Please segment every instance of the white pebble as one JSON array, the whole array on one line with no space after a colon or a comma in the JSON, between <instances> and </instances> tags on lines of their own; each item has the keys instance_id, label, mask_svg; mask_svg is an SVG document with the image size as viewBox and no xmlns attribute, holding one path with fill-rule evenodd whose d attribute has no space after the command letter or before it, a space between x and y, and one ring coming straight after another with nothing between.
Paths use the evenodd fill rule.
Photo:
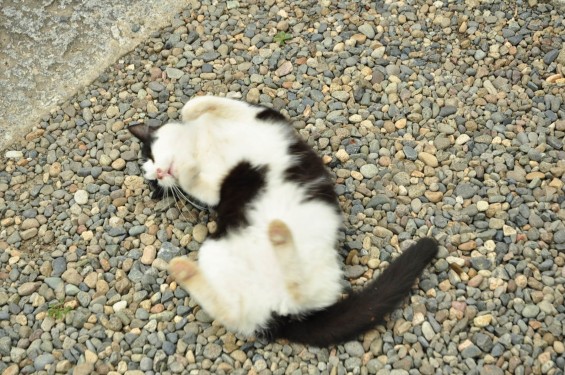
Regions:
<instances>
[{"instance_id":1,"label":"white pebble","mask_svg":"<svg viewBox=\"0 0 565 375\"><path fill-rule=\"evenodd\" d=\"M86 204L88 201L88 192L84 190L77 190L74 195L74 199L77 204L82 205Z\"/></svg>"},{"instance_id":2,"label":"white pebble","mask_svg":"<svg viewBox=\"0 0 565 375\"><path fill-rule=\"evenodd\" d=\"M496 243L492 240L487 240L484 245L485 247L488 251L494 251L496 248Z\"/></svg>"},{"instance_id":3,"label":"white pebble","mask_svg":"<svg viewBox=\"0 0 565 375\"><path fill-rule=\"evenodd\" d=\"M7 158L11 158L16 159L24 157L23 156L23 152L21 151L13 150L5 152L5 157Z\"/></svg>"},{"instance_id":4,"label":"white pebble","mask_svg":"<svg viewBox=\"0 0 565 375\"><path fill-rule=\"evenodd\" d=\"M470 140L470 136L466 134L462 134L456 139L455 143L458 145L462 145L469 141Z\"/></svg>"},{"instance_id":5,"label":"white pebble","mask_svg":"<svg viewBox=\"0 0 565 375\"><path fill-rule=\"evenodd\" d=\"M449 264L455 264L461 267L463 267L465 263L465 261L464 259L452 256L448 256L446 259Z\"/></svg>"},{"instance_id":6,"label":"white pebble","mask_svg":"<svg viewBox=\"0 0 565 375\"><path fill-rule=\"evenodd\" d=\"M482 212L486 211L489 207L489 203L486 201L481 201L483 200L479 201L476 204L478 211Z\"/></svg>"},{"instance_id":7,"label":"white pebble","mask_svg":"<svg viewBox=\"0 0 565 375\"><path fill-rule=\"evenodd\" d=\"M336 153L335 155L337 159L341 161L343 163L349 160L349 154L343 149L339 149Z\"/></svg>"},{"instance_id":8,"label":"white pebble","mask_svg":"<svg viewBox=\"0 0 565 375\"><path fill-rule=\"evenodd\" d=\"M127 301L120 301L113 304L112 307L114 311L114 312L118 312L126 308L127 306Z\"/></svg>"}]
</instances>

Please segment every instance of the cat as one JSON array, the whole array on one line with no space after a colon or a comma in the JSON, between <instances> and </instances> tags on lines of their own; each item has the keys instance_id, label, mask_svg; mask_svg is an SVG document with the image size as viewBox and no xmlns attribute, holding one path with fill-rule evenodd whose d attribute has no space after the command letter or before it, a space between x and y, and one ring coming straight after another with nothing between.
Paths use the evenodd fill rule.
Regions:
<instances>
[{"instance_id":1,"label":"cat","mask_svg":"<svg viewBox=\"0 0 565 375\"><path fill-rule=\"evenodd\" d=\"M377 278L369 282L361 291L353 292L341 300L343 276L342 267L336 247L342 220L332 178L319 157L297 134L284 116L272 109L232 99L205 96L192 99L181 110L182 122L172 122L154 129L141 124L128 127L130 132L142 142L144 178L157 183L163 189L180 189L217 211L217 228L202 245L199 252L198 264L183 257L173 259L169 266L170 275L213 317L230 329L246 335L258 334L272 340L283 338L296 342L323 347L353 339L365 331L383 322L384 316L394 310L409 293L415 281L436 255L439 247L432 238L423 238L407 249Z\"/></svg>"}]
</instances>

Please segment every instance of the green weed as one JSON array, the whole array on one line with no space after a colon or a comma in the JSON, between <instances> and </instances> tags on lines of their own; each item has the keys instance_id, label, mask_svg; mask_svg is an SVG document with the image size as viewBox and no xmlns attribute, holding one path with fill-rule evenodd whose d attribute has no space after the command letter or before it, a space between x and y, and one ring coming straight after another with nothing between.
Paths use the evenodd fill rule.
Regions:
<instances>
[{"instance_id":1,"label":"green weed","mask_svg":"<svg viewBox=\"0 0 565 375\"><path fill-rule=\"evenodd\" d=\"M72 309L72 308L68 306L66 307L64 306L64 302L65 301L61 300L53 303L49 305L47 312L48 312L48 316L57 320L60 319L64 318Z\"/></svg>"},{"instance_id":2,"label":"green weed","mask_svg":"<svg viewBox=\"0 0 565 375\"><path fill-rule=\"evenodd\" d=\"M279 31L273 38L274 42L276 42L281 46L285 45L286 41L291 39L292 37L293 36L283 31Z\"/></svg>"}]
</instances>

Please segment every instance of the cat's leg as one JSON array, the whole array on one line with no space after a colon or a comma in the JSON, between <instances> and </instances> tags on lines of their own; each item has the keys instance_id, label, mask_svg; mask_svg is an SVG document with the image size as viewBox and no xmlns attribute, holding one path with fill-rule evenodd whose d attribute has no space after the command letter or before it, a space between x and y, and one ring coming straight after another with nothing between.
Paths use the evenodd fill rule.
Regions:
<instances>
[{"instance_id":1,"label":"cat's leg","mask_svg":"<svg viewBox=\"0 0 565 375\"><path fill-rule=\"evenodd\" d=\"M300 302L302 298L300 290L300 284L303 279L302 269L299 261L295 242L291 232L287 225L280 220L274 220L269 223L268 232L268 236L274 250L275 255L281 267L285 282L286 289L295 302Z\"/></svg>"},{"instance_id":2,"label":"cat's leg","mask_svg":"<svg viewBox=\"0 0 565 375\"><path fill-rule=\"evenodd\" d=\"M221 298L215 290L206 279L197 263L185 257L176 257L171 260L169 264L169 273L177 282L182 288L189 292L192 297L214 318L226 325L233 325L235 321L234 315L230 313L230 309L221 303Z\"/></svg>"}]
</instances>

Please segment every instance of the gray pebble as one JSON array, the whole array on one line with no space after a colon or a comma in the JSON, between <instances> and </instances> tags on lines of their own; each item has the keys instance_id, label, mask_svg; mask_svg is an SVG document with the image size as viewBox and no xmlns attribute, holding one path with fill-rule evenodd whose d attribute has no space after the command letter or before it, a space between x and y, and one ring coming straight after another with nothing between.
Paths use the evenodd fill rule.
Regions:
<instances>
[{"instance_id":1,"label":"gray pebble","mask_svg":"<svg viewBox=\"0 0 565 375\"><path fill-rule=\"evenodd\" d=\"M552 50L545 54L543 60L546 65L550 65L556 59L560 52L558 49L552 49Z\"/></svg>"},{"instance_id":2,"label":"gray pebble","mask_svg":"<svg viewBox=\"0 0 565 375\"><path fill-rule=\"evenodd\" d=\"M35 358L34 363L34 367L36 371L40 371L43 370L49 365L55 362L55 358L52 354L48 353L44 353L46 354L41 354Z\"/></svg>"},{"instance_id":3,"label":"gray pebble","mask_svg":"<svg viewBox=\"0 0 565 375\"><path fill-rule=\"evenodd\" d=\"M444 117L454 114L457 112L457 108L453 106L445 106L440 109L439 116Z\"/></svg>"},{"instance_id":4,"label":"gray pebble","mask_svg":"<svg viewBox=\"0 0 565 375\"><path fill-rule=\"evenodd\" d=\"M473 344L471 344L471 345L467 347L461 352L461 356L463 359L480 357L479 356L483 353L482 352L478 347Z\"/></svg>"},{"instance_id":5,"label":"gray pebble","mask_svg":"<svg viewBox=\"0 0 565 375\"><path fill-rule=\"evenodd\" d=\"M1 337L0 338L0 355L5 356L9 356L11 348L12 348L11 339L9 336L3 336Z\"/></svg>"},{"instance_id":6,"label":"gray pebble","mask_svg":"<svg viewBox=\"0 0 565 375\"><path fill-rule=\"evenodd\" d=\"M536 318L540 311L540 309L537 305L529 304L528 304L523 308L522 312L522 316L523 316L526 318Z\"/></svg>"},{"instance_id":7,"label":"gray pebble","mask_svg":"<svg viewBox=\"0 0 565 375\"><path fill-rule=\"evenodd\" d=\"M379 171L377 166L372 164L366 164L362 166L361 165L360 171L361 173L364 177L369 179L374 177L378 174L378 170Z\"/></svg>"},{"instance_id":8,"label":"gray pebble","mask_svg":"<svg viewBox=\"0 0 565 375\"><path fill-rule=\"evenodd\" d=\"M403 148L403 151L405 155L408 160L416 160L418 156L418 153L411 147L407 145L406 144Z\"/></svg>"},{"instance_id":9,"label":"gray pebble","mask_svg":"<svg viewBox=\"0 0 565 375\"><path fill-rule=\"evenodd\" d=\"M222 352L222 347L219 345L214 343L210 343L204 347L203 353L204 357L210 359L214 359L214 360L220 356Z\"/></svg>"},{"instance_id":10,"label":"gray pebble","mask_svg":"<svg viewBox=\"0 0 565 375\"><path fill-rule=\"evenodd\" d=\"M375 32L372 25L367 23L363 24L358 27L358 30L370 39L373 39L375 36Z\"/></svg>"},{"instance_id":11,"label":"gray pebble","mask_svg":"<svg viewBox=\"0 0 565 375\"><path fill-rule=\"evenodd\" d=\"M67 269L67 265L66 261L64 257L58 257L53 259L52 264L52 271L51 276L56 277L61 276Z\"/></svg>"},{"instance_id":12,"label":"gray pebble","mask_svg":"<svg viewBox=\"0 0 565 375\"><path fill-rule=\"evenodd\" d=\"M476 269L477 270L487 270L491 268L492 264L492 263L488 258L484 257L471 257L470 260L472 267Z\"/></svg>"},{"instance_id":13,"label":"gray pebble","mask_svg":"<svg viewBox=\"0 0 565 375\"><path fill-rule=\"evenodd\" d=\"M468 199L474 196L476 192L474 185L467 183L460 183L455 189L455 195L460 196L465 199Z\"/></svg>"},{"instance_id":14,"label":"gray pebble","mask_svg":"<svg viewBox=\"0 0 565 375\"><path fill-rule=\"evenodd\" d=\"M350 356L359 357L364 356L362 355L366 352L365 351L363 347L360 342L354 341L350 341L352 342L347 342L344 346L346 351Z\"/></svg>"},{"instance_id":15,"label":"gray pebble","mask_svg":"<svg viewBox=\"0 0 565 375\"><path fill-rule=\"evenodd\" d=\"M352 266L346 266L345 269L345 277L353 279L360 277L365 271L365 267L358 265L354 265Z\"/></svg>"}]
</instances>

